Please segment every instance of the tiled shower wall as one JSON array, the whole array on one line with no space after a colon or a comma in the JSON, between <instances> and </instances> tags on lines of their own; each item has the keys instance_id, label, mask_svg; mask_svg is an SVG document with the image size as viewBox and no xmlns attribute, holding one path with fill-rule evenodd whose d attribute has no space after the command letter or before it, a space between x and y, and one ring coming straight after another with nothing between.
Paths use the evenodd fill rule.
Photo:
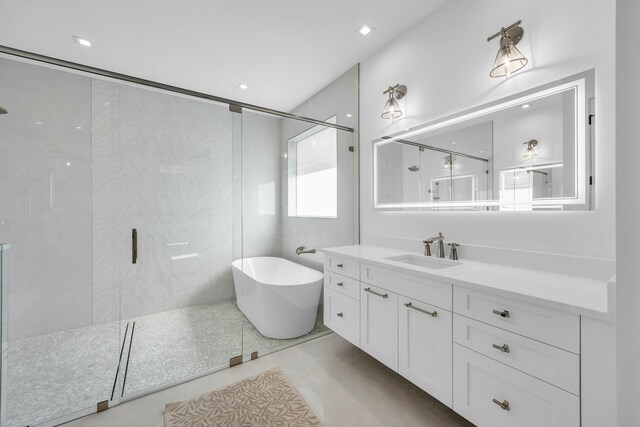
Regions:
<instances>
[{"instance_id":1,"label":"tiled shower wall","mask_svg":"<svg viewBox=\"0 0 640 427\"><path fill-rule=\"evenodd\" d=\"M147 314L192 305L220 302L233 298L233 286L230 267L233 255L232 164L232 114L225 107L125 85L95 80L92 87L93 97L93 261L94 265L93 322L97 323ZM131 231L135 228L138 234L138 258L136 264L132 264Z\"/></svg>"}]
</instances>

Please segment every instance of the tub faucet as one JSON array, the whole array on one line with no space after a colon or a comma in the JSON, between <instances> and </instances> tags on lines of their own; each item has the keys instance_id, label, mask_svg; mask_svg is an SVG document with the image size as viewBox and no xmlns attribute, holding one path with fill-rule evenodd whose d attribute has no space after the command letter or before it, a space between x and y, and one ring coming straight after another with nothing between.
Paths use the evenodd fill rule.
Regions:
<instances>
[{"instance_id":1,"label":"tub faucet","mask_svg":"<svg viewBox=\"0 0 640 427\"><path fill-rule=\"evenodd\" d=\"M296 249L296 255L307 254L311 254L316 253L316 251L315 249L311 249L305 250L305 246L303 245L297 248Z\"/></svg>"},{"instance_id":2,"label":"tub faucet","mask_svg":"<svg viewBox=\"0 0 640 427\"><path fill-rule=\"evenodd\" d=\"M425 255L427 255L427 252L430 254L430 246L428 245L432 242L438 242L437 257L440 258L445 258L444 241L445 236L440 232L437 237L432 237L424 241L426 246L425 247ZM429 250L427 251L428 246Z\"/></svg>"}]
</instances>

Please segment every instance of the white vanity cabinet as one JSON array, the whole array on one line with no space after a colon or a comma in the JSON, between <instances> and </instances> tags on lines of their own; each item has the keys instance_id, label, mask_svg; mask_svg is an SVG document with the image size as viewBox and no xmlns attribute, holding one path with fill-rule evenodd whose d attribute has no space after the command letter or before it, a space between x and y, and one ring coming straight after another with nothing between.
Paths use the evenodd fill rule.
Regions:
<instances>
[{"instance_id":1,"label":"white vanity cabinet","mask_svg":"<svg viewBox=\"0 0 640 427\"><path fill-rule=\"evenodd\" d=\"M552 301L499 290L487 283L475 284L472 276L464 282L451 280L434 272L424 273L385 262L398 252L372 246L367 252L370 256L342 256L341 252L359 252L358 247L348 247L325 256L325 325L415 384L479 427L596 427L615 424L615 380L609 375L615 362L615 325L604 319L597 320L560 307ZM513 289L523 288L515 275ZM486 272L486 267L478 266L479 271ZM575 289L570 283L566 288Z\"/></svg>"},{"instance_id":2,"label":"white vanity cabinet","mask_svg":"<svg viewBox=\"0 0 640 427\"><path fill-rule=\"evenodd\" d=\"M452 285L434 280L426 280L418 276L328 255L325 259L324 316L325 325L450 407L453 401L452 386ZM352 312L359 307L358 324L354 326ZM360 274L355 273L356 264L360 269ZM358 294L354 291L358 283ZM349 271L349 276L344 275L345 271Z\"/></svg>"},{"instance_id":3,"label":"white vanity cabinet","mask_svg":"<svg viewBox=\"0 0 640 427\"><path fill-rule=\"evenodd\" d=\"M454 286L454 364L453 368L454 388L453 409L478 426L525 427L580 427L580 317L576 315L496 295Z\"/></svg>"}]
</instances>

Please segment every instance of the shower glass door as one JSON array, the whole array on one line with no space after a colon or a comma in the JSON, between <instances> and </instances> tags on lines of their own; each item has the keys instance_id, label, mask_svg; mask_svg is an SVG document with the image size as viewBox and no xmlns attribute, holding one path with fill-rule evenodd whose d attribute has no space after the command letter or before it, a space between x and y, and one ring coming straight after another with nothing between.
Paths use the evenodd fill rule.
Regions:
<instances>
[{"instance_id":1,"label":"shower glass door","mask_svg":"<svg viewBox=\"0 0 640 427\"><path fill-rule=\"evenodd\" d=\"M234 191L241 182L234 181L234 122L240 120L226 106L137 87L95 81L108 92L113 105L117 105L118 127L114 182L117 230L112 235L113 247L123 249L114 254L120 267L121 300L122 357L119 370L120 396L124 398L135 396L229 366L232 358L242 354L242 316L236 308L231 265L242 243L234 238L234 225L239 219L234 217Z\"/></svg>"},{"instance_id":2,"label":"shower glass door","mask_svg":"<svg viewBox=\"0 0 640 427\"><path fill-rule=\"evenodd\" d=\"M92 78L85 76L2 57L0 61L0 103L9 113L0 115L0 242L11 245L11 255L3 264L3 273L8 280L7 312L2 327L7 330L6 377L2 402L9 426L55 424L96 411L98 405L110 401L113 391L120 346L118 265L96 252L94 236L103 232L104 213L93 209L101 204L94 191L104 184L94 162L95 158L109 154L93 144L95 138L113 129L108 122L103 128L94 128ZM109 272L108 276L96 276L100 272Z\"/></svg>"},{"instance_id":3,"label":"shower glass door","mask_svg":"<svg viewBox=\"0 0 640 427\"><path fill-rule=\"evenodd\" d=\"M316 119L327 124L311 123L307 121L242 111L242 234L244 263L239 264L242 276L237 290L239 307L244 315L243 346L244 360L255 358L331 332L323 323L323 303L321 275L324 263L323 248L356 244L358 240L358 131L358 69L354 67L318 94L292 112ZM338 129L331 125L349 127L354 131Z\"/></svg>"}]
</instances>

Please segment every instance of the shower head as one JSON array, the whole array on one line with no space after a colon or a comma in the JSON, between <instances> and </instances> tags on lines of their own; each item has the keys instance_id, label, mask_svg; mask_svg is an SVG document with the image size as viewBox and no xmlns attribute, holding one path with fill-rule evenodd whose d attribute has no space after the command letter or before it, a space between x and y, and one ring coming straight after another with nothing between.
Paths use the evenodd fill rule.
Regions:
<instances>
[{"instance_id":1,"label":"shower head","mask_svg":"<svg viewBox=\"0 0 640 427\"><path fill-rule=\"evenodd\" d=\"M408 167L408 170L412 172L418 171L421 169L417 166L415 165L411 165L413 166Z\"/></svg>"},{"instance_id":2,"label":"shower head","mask_svg":"<svg viewBox=\"0 0 640 427\"><path fill-rule=\"evenodd\" d=\"M0 114L7 114L8 112L5 108L1 107L0 108Z\"/></svg>"}]
</instances>

